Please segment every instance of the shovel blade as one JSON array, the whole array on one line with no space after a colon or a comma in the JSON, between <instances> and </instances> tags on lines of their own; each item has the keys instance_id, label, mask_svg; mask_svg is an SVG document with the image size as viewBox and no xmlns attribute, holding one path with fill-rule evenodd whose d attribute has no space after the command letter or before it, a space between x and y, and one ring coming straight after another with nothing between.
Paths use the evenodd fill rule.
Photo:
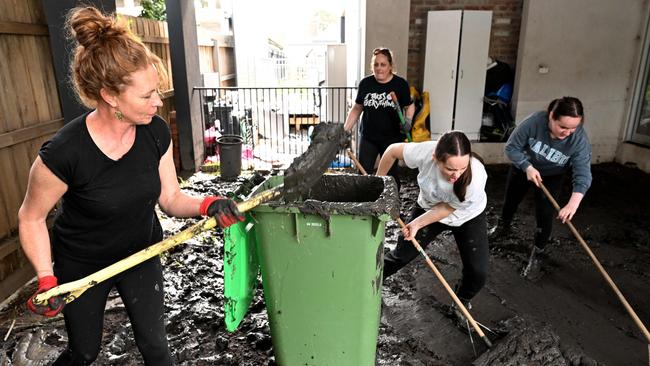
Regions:
<instances>
[{"instance_id":1,"label":"shovel blade","mask_svg":"<svg viewBox=\"0 0 650 366\"><path fill-rule=\"evenodd\" d=\"M342 123L320 123L315 127L311 137L312 140L307 150L301 155L295 159L285 172L283 197L287 201L294 201L309 190L318 180L327 169L336 157L337 153L345 148L349 142L348 134L344 129Z\"/></svg>"}]
</instances>

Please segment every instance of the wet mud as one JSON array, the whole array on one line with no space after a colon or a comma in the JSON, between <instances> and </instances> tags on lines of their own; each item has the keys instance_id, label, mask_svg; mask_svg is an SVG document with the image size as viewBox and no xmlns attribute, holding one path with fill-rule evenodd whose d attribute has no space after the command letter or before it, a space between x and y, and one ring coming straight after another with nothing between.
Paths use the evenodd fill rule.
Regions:
<instances>
[{"instance_id":1,"label":"wet mud","mask_svg":"<svg viewBox=\"0 0 650 366\"><path fill-rule=\"evenodd\" d=\"M306 192L301 195L300 200L291 202L270 202L271 206L287 208L296 207L303 213L317 215L328 221L331 214L343 215L376 216L387 215L386 220L399 215L400 205L396 182L392 177L362 176L354 174L332 174L323 176Z\"/></svg>"},{"instance_id":2,"label":"wet mud","mask_svg":"<svg viewBox=\"0 0 650 366\"><path fill-rule=\"evenodd\" d=\"M472 344L468 335L456 327L447 314L451 299L424 261L419 257L385 282L382 291L382 306L376 365L647 365L648 355L647 343L629 315L568 229L560 224L555 225L551 246L540 276L533 280L522 278L520 273L526 261L534 232L534 207L531 191L518 210L515 229L510 237L490 244L490 272L486 286L472 301L472 316L492 331L483 330L495 345L489 351L475 334ZM275 365L268 319L260 284L248 314L237 332L229 333L225 330L223 308L223 233L218 229L194 238L162 255L165 271L165 299L168 338L177 365ZM645 324L650 324L650 194L650 175L613 163L593 166L594 182L572 222ZM36 316L25 310L24 303L36 288L33 282L14 295L0 310L0 365L47 365L65 348L66 337L62 316L49 319ZM123 305L116 293L111 293L106 310L102 349L96 365L138 365L142 364ZM450 285L459 279L462 267L454 239L450 233L443 233L425 249ZM243 194L255 185L242 179L231 183L200 173L186 181L183 189L199 194ZM488 223L494 224L501 208L507 166L492 166L488 169ZM400 191L402 219L418 197L414 174L406 174ZM197 223L196 219L172 219L161 216L166 237ZM385 247L396 246L399 225L389 220L386 229ZM556 198L560 204L568 200L571 179L567 179L563 195Z\"/></svg>"},{"instance_id":3,"label":"wet mud","mask_svg":"<svg viewBox=\"0 0 650 366\"><path fill-rule=\"evenodd\" d=\"M294 201L307 192L327 169L336 156L336 153L346 148L349 142L349 135L344 129L342 124L324 123L316 125L311 136L311 141L307 150L293 161L291 165L287 168L284 174L285 176L283 194L284 200L288 202Z\"/></svg>"}]
</instances>

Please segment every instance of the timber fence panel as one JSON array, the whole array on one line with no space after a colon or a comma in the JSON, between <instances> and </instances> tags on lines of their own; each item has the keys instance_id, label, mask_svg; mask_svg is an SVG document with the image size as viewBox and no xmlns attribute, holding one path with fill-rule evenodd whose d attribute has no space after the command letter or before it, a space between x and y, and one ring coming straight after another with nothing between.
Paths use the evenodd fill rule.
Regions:
<instances>
[{"instance_id":1,"label":"timber fence panel","mask_svg":"<svg viewBox=\"0 0 650 366\"><path fill-rule=\"evenodd\" d=\"M0 238L16 233L17 225L17 213L23 198L31 165L41 144L62 126L62 116L49 41L49 34L40 0L0 1L0 52L3 56L3 61L0 65L0 82L3 86L3 90L0 94L0 188L0 212L4 214L0 220Z\"/></svg>"},{"instance_id":2,"label":"timber fence panel","mask_svg":"<svg viewBox=\"0 0 650 366\"><path fill-rule=\"evenodd\" d=\"M0 83L2 87L0 94L0 302L35 275L33 270L22 252L17 235L18 222L17 215L26 190L30 167L41 145L63 126L63 121L49 40L49 33L42 7L41 0L1 0L0 5L0 52L2 59L0 66Z\"/></svg>"}]
</instances>

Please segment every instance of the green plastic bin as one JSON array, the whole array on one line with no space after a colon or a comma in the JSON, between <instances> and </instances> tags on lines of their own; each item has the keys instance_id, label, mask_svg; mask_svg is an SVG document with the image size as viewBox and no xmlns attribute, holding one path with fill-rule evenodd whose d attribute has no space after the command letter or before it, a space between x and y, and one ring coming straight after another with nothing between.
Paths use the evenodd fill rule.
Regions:
<instances>
[{"instance_id":1,"label":"green plastic bin","mask_svg":"<svg viewBox=\"0 0 650 366\"><path fill-rule=\"evenodd\" d=\"M255 226L252 222L251 215L247 213L244 221L232 225L224 230L224 314L226 329L232 333L236 330L245 316L252 301L257 284L257 277L260 269L255 251Z\"/></svg>"},{"instance_id":2,"label":"green plastic bin","mask_svg":"<svg viewBox=\"0 0 650 366\"><path fill-rule=\"evenodd\" d=\"M315 185L307 196L295 203L269 202L252 210L256 237L257 255L261 268L265 300L268 312L275 357L279 365L359 366L375 364L376 345L380 316L383 261L383 244L385 223L399 208L396 186L392 178L354 175L325 175ZM282 176L270 177L256 192L283 184Z\"/></svg>"}]
</instances>

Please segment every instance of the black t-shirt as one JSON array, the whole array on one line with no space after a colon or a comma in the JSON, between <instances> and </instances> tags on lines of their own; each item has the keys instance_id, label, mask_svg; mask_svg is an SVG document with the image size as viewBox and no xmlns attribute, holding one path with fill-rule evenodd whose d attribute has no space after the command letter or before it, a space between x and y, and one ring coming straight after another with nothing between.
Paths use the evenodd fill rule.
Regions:
<instances>
[{"instance_id":1,"label":"black t-shirt","mask_svg":"<svg viewBox=\"0 0 650 366\"><path fill-rule=\"evenodd\" d=\"M118 160L113 160L105 155L92 140L86 124L87 113L65 125L55 136L41 147L39 155L46 166L60 179L69 186L62 198L62 205L56 216L52 233L52 244L54 259L61 256L84 262L97 264L112 263L128 256L162 239L162 229L154 209L160 195L161 187L159 172L159 160L168 149L171 140L168 126L162 118L155 116L150 124L137 126L135 142L129 151Z\"/></svg>"},{"instance_id":2,"label":"black t-shirt","mask_svg":"<svg viewBox=\"0 0 650 366\"><path fill-rule=\"evenodd\" d=\"M406 137L401 128L399 117L387 97L392 90L396 94L400 107L404 108L412 103L409 88L407 81L397 75L393 75L392 79L388 82L383 84L378 82L372 74L361 80L358 89L358 93L355 102L363 106L363 113L361 123L361 133L365 139L376 142L396 142L403 141Z\"/></svg>"}]
</instances>

